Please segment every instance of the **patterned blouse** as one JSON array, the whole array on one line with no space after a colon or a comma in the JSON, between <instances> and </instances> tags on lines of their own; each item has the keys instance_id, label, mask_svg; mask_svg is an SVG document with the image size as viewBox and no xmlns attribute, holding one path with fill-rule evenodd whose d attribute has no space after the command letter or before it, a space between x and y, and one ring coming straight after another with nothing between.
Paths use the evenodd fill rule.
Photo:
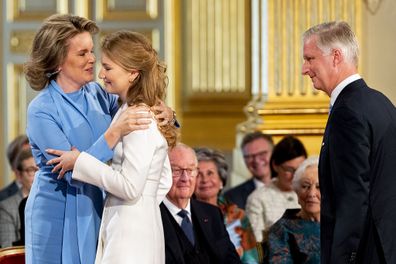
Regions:
<instances>
[{"instance_id":1,"label":"patterned blouse","mask_svg":"<svg viewBox=\"0 0 396 264\"><path fill-rule=\"evenodd\" d=\"M268 245L269 263L280 263L284 264L291 263L310 263L315 264L320 263L320 223L299 218L297 214L301 209L287 209L281 219L280 219L269 229Z\"/></svg>"},{"instance_id":2,"label":"patterned blouse","mask_svg":"<svg viewBox=\"0 0 396 264\"><path fill-rule=\"evenodd\" d=\"M254 264L259 263L259 259L257 250L256 246L256 242L250 222L243 209L240 208L235 204L228 202L223 196L219 196L217 204L223 213L226 228L229 234L231 240L235 246L243 264Z\"/></svg>"}]
</instances>

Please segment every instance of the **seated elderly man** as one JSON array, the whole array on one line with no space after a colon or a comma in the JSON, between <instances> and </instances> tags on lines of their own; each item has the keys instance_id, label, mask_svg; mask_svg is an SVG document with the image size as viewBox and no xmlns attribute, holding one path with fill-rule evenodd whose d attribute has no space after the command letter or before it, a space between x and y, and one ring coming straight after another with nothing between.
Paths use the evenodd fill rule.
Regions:
<instances>
[{"instance_id":1,"label":"seated elderly man","mask_svg":"<svg viewBox=\"0 0 396 264\"><path fill-rule=\"evenodd\" d=\"M272 225L269 231L268 244L269 263L320 263L320 193L318 175L318 157L310 157L301 164L295 173L293 181L293 187L297 194L299 203L302 209L287 209L282 218Z\"/></svg>"},{"instance_id":2,"label":"seated elderly man","mask_svg":"<svg viewBox=\"0 0 396 264\"><path fill-rule=\"evenodd\" d=\"M173 180L173 184L169 192L161 205L160 205L164 231L165 241L166 264L215 263L242 263L230 239L225 227L222 213L217 206L212 205L192 199L191 198L195 189L198 163L197 158L193 149L186 145L180 143L173 148L169 150L169 157L171 165Z\"/></svg>"}]
</instances>

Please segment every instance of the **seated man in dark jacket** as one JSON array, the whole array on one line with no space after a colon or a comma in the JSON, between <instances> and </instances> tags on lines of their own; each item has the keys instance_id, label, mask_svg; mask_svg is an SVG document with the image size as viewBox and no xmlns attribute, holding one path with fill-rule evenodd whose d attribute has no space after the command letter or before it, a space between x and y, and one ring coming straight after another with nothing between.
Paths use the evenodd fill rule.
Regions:
<instances>
[{"instance_id":1,"label":"seated man in dark jacket","mask_svg":"<svg viewBox=\"0 0 396 264\"><path fill-rule=\"evenodd\" d=\"M224 225L222 213L218 207L191 199L193 193L195 188L198 162L194 150L183 144L179 144L169 151L169 156L172 170L173 180L173 185L164 201L160 205L164 229L166 253L166 263L188 264L199 263L209 264L214 263L218 264L225 263L241 263L240 259L231 241Z\"/></svg>"}]
</instances>

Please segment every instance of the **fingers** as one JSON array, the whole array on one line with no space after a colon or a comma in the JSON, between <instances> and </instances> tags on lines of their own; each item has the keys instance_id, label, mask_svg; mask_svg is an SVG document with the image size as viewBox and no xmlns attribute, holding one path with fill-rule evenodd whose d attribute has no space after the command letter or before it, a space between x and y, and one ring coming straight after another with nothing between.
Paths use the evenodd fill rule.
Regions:
<instances>
[{"instance_id":1,"label":"fingers","mask_svg":"<svg viewBox=\"0 0 396 264\"><path fill-rule=\"evenodd\" d=\"M65 151L58 150L52 149L46 149L46 152L52 155L59 156L61 156Z\"/></svg>"},{"instance_id":2,"label":"fingers","mask_svg":"<svg viewBox=\"0 0 396 264\"><path fill-rule=\"evenodd\" d=\"M157 120L162 119L167 119L168 117L167 112L163 111L164 112L159 112L159 113L155 115L155 117Z\"/></svg>"},{"instance_id":3,"label":"fingers","mask_svg":"<svg viewBox=\"0 0 396 264\"><path fill-rule=\"evenodd\" d=\"M51 172L54 173L58 172L62 167L61 163L58 163L52 170Z\"/></svg>"},{"instance_id":4,"label":"fingers","mask_svg":"<svg viewBox=\"0 0 396 264\"><path fill-rule=\"evenodd\" d=\"M150 111L150 108L146 105L136 105L128 107L127 111L134 112L146 112Z\"/></svg>"},{"instance_id":5,"label":"fingers","mask_svg":"<svg viewBox=\"0 0 396 264\"><path fill-rule=\"evenodd\" d=\"M142 118L138 119L132 119L131 123L134 125L149 125L151 122L151 120L146 118Z\"/></svg>"},{"instance_id":6,"label":"fingers","mask_svg":"<svg viewBox=\"0 0 396 264\"><path fill-rule=\"evenodd\" d=\"M140 125L130 125L129 127L131 131L142 130L147 129L150 127L147 125L142 124Z\"/></svg>"},{"instance_id":7,"label":"fingers","mask_svg":"<svg viewBox=\"0 0 396 264\"><path fill-rule=\"evenodd\" d=\"M162 121L158 121L158 125L160 126L164 126L168 124L170 122L166 119L162 119Z\"/></svg>"},{"instance_id":8,"label":"fingers","mask_svg":"<svg viewBox=\"0 0 396 264\"><path fill-rule=\"evenodd\" d=\"M57 178L58 180L63 179L65 172L63 169L59 172L59 174Z\"/></svg>"},{"instance_id":9,"label":"fingers","mask_svg":"<svg viewBox=\"0 0 396 264\"><path fill-rule=\"evenodd\" d=\"M55 158L53 159L52 159L48 161L47 161L46 165L52 165L60 162L62 160L59 158Z\"/></svg>"}]
</instances>

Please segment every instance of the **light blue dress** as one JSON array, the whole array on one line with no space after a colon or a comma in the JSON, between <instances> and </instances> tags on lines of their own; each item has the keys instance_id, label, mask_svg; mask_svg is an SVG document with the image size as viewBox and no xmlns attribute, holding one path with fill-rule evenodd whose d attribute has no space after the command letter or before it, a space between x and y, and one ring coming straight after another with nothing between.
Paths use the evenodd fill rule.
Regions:
<instances>
[{"instance_id":1,"label":"light blue dress","mask_svg":"<svg viewBox=\"0 0 396 264\"><path fill-rule=\"evenodd\" d=\"M53 79L48 86L31 102L28 108L27 125L27 133L31 145L34 158L40 169L36 174L34 182L30 192L25 211L26 264L65 263L89 264L94 263L99 229L103 206L103 193L101 189L92 185L76 181L71 179L71 172L66 173L64 179L57 180L58 174L51 173L53 166L47 166L45 162L54 157L46 153L47 148L63 150L70 150L72 146L88 153L105 162L112 158L113 152L108 146L103 136L118 108L116 96L106 93L98 84L93 82L84 86L77 92L65 94Z\"/></svg>"}]
</instances>

